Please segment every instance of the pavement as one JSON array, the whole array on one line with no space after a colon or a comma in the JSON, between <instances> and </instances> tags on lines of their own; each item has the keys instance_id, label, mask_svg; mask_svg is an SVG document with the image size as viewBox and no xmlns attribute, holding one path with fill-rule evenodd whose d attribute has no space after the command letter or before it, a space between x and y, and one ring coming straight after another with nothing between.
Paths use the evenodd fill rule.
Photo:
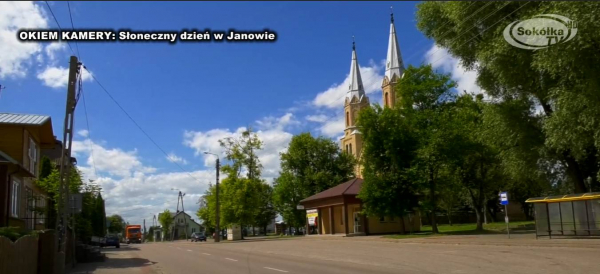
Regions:
<instances>
[{"instance_id":1,"label":"pavement","mask_svg":"<svg viewBox=\"0 0 600 274\"><path fill-rule=\"evenodd\" d=\"M146 273L150 274L177 273L250 273L254 274L301 273L395 273L504 273L550 274L555 273L597 273L597 259L600 252L600 239L535 239L535 235L512 235L511 240L504 235L480 235L478 236L450 236L404 239L399 240L383 238L379 236L355 237L327 237L263 238L258 238L241 241L216 243L210 242L195 243L183 241L122 245L120 249L110 248L103 249L107 259L103 262L80 264L71 270L72 274L87 273L107 274L114 273Z\"/></svg>"}]
</instances>

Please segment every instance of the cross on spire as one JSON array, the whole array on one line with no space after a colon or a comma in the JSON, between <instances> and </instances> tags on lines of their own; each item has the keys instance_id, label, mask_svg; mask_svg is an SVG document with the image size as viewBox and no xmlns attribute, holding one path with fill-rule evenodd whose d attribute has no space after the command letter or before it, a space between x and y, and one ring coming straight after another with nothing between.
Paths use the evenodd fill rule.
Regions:
<instances>
[{"instance_id":1,"label":"cross on spire","mask_svg":"<svg viewBox=\"0 0 600 274\"><path fill-rule=\"evenodd\" d=\"M393 7L394 6L390 6L391 12L391 22L394 23Z\"/></svg>"}]
</instances>

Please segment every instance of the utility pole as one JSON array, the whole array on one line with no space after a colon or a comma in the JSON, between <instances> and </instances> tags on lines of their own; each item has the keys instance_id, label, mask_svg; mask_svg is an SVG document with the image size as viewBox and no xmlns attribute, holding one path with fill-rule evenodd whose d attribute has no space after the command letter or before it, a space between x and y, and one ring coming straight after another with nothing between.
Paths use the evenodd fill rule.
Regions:
<instances>
[{"instance_id":1,"label":"utility pole","mask_svg":"<svg viewBox=\"0 0 600 274\"><path fill-rule=\"evenodd\" d=\"M173 189L173 188L170 190L178 190L178 196L177 207L176 216L179 212L179 205L181 204L182 211L184 220L184 232L186 241L188 240L187 233L187 219L185 215L184 205L183 202L183 198L185 195L185 193L183 193L178 189ZM173 228L172 235L172 239L174 234L174 230Z\"/></svg>"},{"instance_id":2,"label":"utility pole","mask_svg":"<svg viewBox=\"0 0 600 274\"><path fill-rule=\"evenodd\" d=\"M216 208L215 233L216 237L214 238L214 242L220 242L220 214L219 193L219 177L220 163L219 156L216 154L208 152L204 152L204 154L210 154L216 156L216 204Z\"/></svg>"},{"instance_id":3,"label":"utility pole","mask_svg":"<svg viewBox=\"0 0 600 274\"><path fill-rule=\"evenodd\" d=\"M76 86L80 65L76 56L70 56L70 62L67 95L65 117L63 131L63 144L62 149L59 182L59 204L57 218L57 227L59 231L57 239L57 243L58 251L66 254L67 233L67 217L69 213L69 185L71 162L71 147L73 135L73 127L74 113L77 102L76 95ZM59 262L61 270L64 267L65 261ZM75 249L72 253L74 259ZM73 236L73 241L75 240Z\"/></svg>"},{"instance_id":4,"label":"utility pole","mask_svg":"<svg viewBox=\"0 0 600 274\"><path fill-rule=\"evenodd\" d=\"M213 240L216 242L220 242L220 236L221 238L220 231L220 214L219 193L219 176L220 162L218 157L217 156L216 165L216 218L215 222L216 238Z\"/></svg>"},{"instance_id":5,"label":"utility pole","mask_svg":"<svg viewBox=\"0 0 600 274\"><path fill-rule=\"evenodd\" d=\"M145 224L145 219L143 219L143 230L142 237L142 241L143 243L146 237L145 236L145 235L147 232Z\"/></svg>"}]
</instances>

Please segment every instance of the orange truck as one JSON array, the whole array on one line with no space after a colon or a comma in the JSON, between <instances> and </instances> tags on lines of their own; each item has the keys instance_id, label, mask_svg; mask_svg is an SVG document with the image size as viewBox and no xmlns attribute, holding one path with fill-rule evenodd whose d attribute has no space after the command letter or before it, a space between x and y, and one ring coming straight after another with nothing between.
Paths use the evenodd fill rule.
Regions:
<instances>
[{"instance_id":1,"label":"orange truck","mask_svg":"<svg viewBox=\"0 0 600 274\"><path fill-rule=\"evenodd\" d=\"M142 238L141 225L130 225L126 226L126 242L127 244L134 243L142 243Z\"/></svg>"}]
</instances>

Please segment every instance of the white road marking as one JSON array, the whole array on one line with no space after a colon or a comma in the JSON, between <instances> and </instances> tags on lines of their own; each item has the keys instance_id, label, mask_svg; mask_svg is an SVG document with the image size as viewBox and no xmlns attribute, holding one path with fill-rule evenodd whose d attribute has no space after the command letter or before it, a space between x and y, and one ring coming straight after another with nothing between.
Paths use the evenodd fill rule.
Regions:
<instances>
[{"instance_id":1,"label":"white road marking","mask_svg":"<svg viewBox=\"0 0 600 274\"><path fill-rule=\"evenodd\" d=\"M202 253L202 254L210 256L211 254L206 253Z\"/></svg>"},{"instance_id":2,"label":"white road marking","mask_svg":"<svg viewBox=\"0 0 600 274\"><path fill-rule=\"evenodd\" d=\"M278 269L267 267L263 267L266 269L277 271L287 273L288 271Z\"/></svg>"},{"instance_id":3,"label":"white road marking","mask_svg":"<svg viewBox=\"0 0 600 274\"><path fill-rule=\"evenodd\" d=\"M226 260L235 261L239 261L234 259L229 258L225 258Z\"/></svg>"},{"instance_id":4,"label":"white road marking","mask_svg":"<svg viewBox=\"0 0 600 274\"><path fill-rule=\"evenodd\" d=\"M187 251L191 252L193 251L188 249Z\"/></svg>"}]
</instances>

